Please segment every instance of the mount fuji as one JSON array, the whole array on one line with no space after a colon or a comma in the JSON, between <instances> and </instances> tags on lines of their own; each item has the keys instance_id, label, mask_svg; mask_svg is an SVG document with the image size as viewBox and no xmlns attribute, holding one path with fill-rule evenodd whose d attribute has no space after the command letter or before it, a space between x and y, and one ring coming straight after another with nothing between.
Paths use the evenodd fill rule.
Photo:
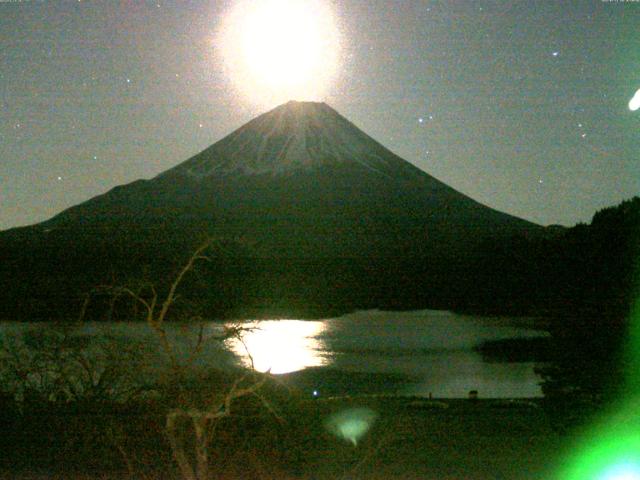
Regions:
<instances>
[{"instance_id":1,"label":"mount fuji","mask_svg":"<svg viewBox=\"0 0 640 480\"><path fill-rule=\"evenodd\" d=\"M520 235L537 236L544 228L478 203L392 153L324 103L289 102L255 118L199 154L149 180L140 180L115 188L33 226L0 232L0 249L9 259L0 270L2 277L22 280L21 293L32 298L28 303L43 303L36 310L53 316L51 308L110 275L119 278L169 271L160 263L181 258L192 248L194 239L204 234L234 241L243 246L208 268L204 282L224 293L208 306L222 315L323 312L330 306L339 310L374 307L410 308L416 306L447 307L463 298L473 275L467 271L483 243ZM29 310L19 306L14 285L0 294L0 316L22 317Z\"/></svg>"}]
</instances>

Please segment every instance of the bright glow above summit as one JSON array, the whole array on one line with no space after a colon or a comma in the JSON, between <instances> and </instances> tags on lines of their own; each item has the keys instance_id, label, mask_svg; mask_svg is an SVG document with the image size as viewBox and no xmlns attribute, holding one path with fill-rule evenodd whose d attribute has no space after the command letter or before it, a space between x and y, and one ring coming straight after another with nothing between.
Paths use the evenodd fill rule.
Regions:
<instances>
[{"instance_id":1,"label":"bright glow above summit","mask_svg":"<svg viewBox=\"0 0 640 480\"><path fill-rule=\"evenodd\" d=\"M333 14L326 3L320 0L264 0L252 1L244 0L236 3L221 26L216 43L221 47L225 65L234 84L248 99L258 103L274 103L289 100L320 100L336 73L339 53L339 37Z\"/></svg>"}]
</instances>

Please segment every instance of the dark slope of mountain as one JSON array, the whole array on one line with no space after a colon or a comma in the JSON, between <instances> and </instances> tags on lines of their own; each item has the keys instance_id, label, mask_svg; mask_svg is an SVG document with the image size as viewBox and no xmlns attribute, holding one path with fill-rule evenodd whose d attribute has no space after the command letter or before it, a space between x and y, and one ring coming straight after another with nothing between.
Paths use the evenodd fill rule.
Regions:
<instances>
[{"instance_id":1,"label":"dark slope of mountain","mask_svg":"<svg viewBox=\"0 0 640 480\"><path fill-rule=\"evenodd\" d=\"M362 132L326 104L290 102L255 119L196 156L151 180L133 182L64 212L41 226L48 229L82 224L99 226L117 223L191 222L215 225L218 234L251 236L258 244L255 254L260 256L329 257L420 255L457 247L467 248L486 236L538 230L537 226L483 206L442 183L398 157Z\"/></svg>"},{"instance_id":2,"label":"dark slope of mountain","mask_svg":"<svg viewBox=\"0 0 640 480\"><path fill-rule=\"evenodd\" d=\"M234 311L252 304L258 311L277 305L284 313L293 303L303 310L314 303L321 312L328 304L340 308L384 306L407 307L437 303L440 307L466 295L467 264L483 241L520 235L535 236L544 232L541 227L481 205L396 156L323 103L290 102L260 116L192 158L150 180L137 180L69 209L40 225L1 233L0 248L9 259L2 274L18 276L25 283L44 282L36 292L54 300L57 288L68 285L64 295L102 281L110 274L118 278L140 275L145 268L157 275L164 271L159 263L183 258L196 238L205 234L242 240L242 251L208 269L210 283L225 287L226 299L213 302L218 309ZM22 293L4 293L2 303L9 315L21 297L34 294L34 288L24 288Z\"/></svg>"}]
</instances>

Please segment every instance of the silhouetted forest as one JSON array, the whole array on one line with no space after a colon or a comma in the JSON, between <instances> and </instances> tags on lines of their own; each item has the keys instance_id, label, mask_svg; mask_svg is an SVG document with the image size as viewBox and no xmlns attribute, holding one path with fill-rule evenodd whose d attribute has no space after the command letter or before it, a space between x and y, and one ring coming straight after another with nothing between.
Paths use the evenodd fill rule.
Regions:
<instances>
[{"instance_id":1,"label":"silhouetted forest","mask_svg":"<svg viewBox=\"0 0 640 480\"><path fill-rule=\"evenodd\" d=\"M631 317L631 310L638 293L638 271L640 248L640 198L636 197L615 207L603 209L595 214L590 225L579 225L569 230L551 246L563 270L550 288L565 292L566 297L555 298L557 305L553 323L550 327L556 345L557 359L556 365L542 372L546 376L545 393L550 396L571 392L582 392L606 401L616 395L625 393L623 377L627 366L622 355Z\"/></svg>"},{"instance_id":2,"label":"silhouetted forest","mask_svg":"<svg viewBox=\"0 0 640 480\"><path fill-rule=\"evenodd\" d=\"M626 366L622 355L631 315L631 309L638 293L638 268L640 257L640 198L636 197L618 205L598 211L589 224L580 224L565 230L558 229L557 235L548 238L531 240L515 237L510 244L486 245L481 268L492 282L477 305L493 307L491 298L506 302L511 307L545 315L547 326L552 335L552 362L539 369L544 378L543 390L549 399L570 398L577 402L588 401L594 403L606 402L624 393L624 375ZM558 412L561 417L567 412Z\"/></svg>"},{"instance_id":3,"label":"silhouetted forest","mask_svg":"<svg viewBox=\"0 0 640 480\"><path fill-rule=\"evenodd\" d=\"M237 318L278 316L330 316L357 309L377 308L388 309L442 308L468 312L513 315L534 315L551 320L544 326L552 332L556 355L553 366L543 370L546 394L552 395L568 391L582 391L598 396L620 384L621 364L618 357L637 281L636 266L640 251L640 197L597 212L589 224L579 224L571 228L549 227L541 234L523 234L504 239L485 239L478 249L448 255L413 258L296 258L252 256L252 243L242 238L220 239L212 262L204 264L184 283L185 297L175 305L174 316L184 318L200 315L206 318ZM4 232L0 244L1 262L0 319L53 320L76 318L86 294L98 285L135 285L152 284L160 291L167 288L167 282L203 237L215 235L215 228L180 218L162 218L133 222L127 232L105 223L100 230L90 228L65 230L64 226L36 236L29 228ZM120 312L96 297L91 309L92 319L130 319L130 311Z\"/></svg>"}]
</instances>

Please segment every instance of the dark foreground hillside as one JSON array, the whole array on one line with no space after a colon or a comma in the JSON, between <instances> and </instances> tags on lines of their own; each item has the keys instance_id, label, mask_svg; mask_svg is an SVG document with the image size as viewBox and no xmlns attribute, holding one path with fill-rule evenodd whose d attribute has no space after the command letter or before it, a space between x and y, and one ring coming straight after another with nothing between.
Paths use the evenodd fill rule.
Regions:
<instances>
[{"instance_id":1,"label":"dark foreground hillside","mask_svg":"<svg viewBox=\"0 0 640 480\"><path fill-rule=\"evenodd\" d=\"M278 404L279 420L265 410L246 410L218 425L212 438L211 461L211 478L238 479L439 479L549 479L562 453L559 448L565 440L551 429L546 416L536 403L481 400L416 401L404 398L355 398L328 400L292 401ZM159 410L128 408L93 407L83 409L50 408L11 414L3 407L2 414L4 425L0 476L9 479L80 479L91 478L114 479L128 478L179 479L166 439L163 435L164 419ZM378 416L370 430L356 445L330 433L325 427L326 420L331 414L355 407L372 409Z\"/></svg>"}]
</instances>

